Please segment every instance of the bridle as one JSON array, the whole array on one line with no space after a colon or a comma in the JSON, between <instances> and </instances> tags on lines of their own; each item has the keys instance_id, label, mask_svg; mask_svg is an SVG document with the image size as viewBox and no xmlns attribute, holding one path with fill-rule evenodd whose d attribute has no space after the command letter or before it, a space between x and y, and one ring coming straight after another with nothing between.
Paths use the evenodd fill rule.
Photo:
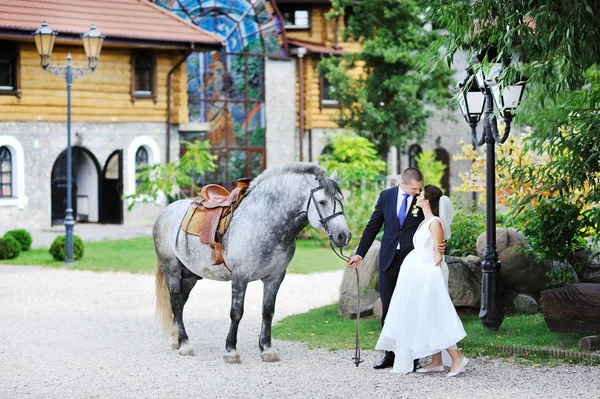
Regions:
<instances>
[{"instance_id":1,"label":"bridle","mask_svg":"<svg viewBox=\"0 0 600 399\"><path fill-rule=\"evenodd\" d=\"M338 216L343 216L344 214L343 204L336 196L334 199L334 206L333 213L327 217L323 217L323 214L316 199L314 197L315 193L320 190L325 190L321 183L320 185L311 189L310 196L305 210L300 212L300 214L305 214L308 219L308 213L311 202L314 202L314 205L319 217L319 221L328 236L330 248L338 257L346 262L347 262L351 259L343 253L343 249L339 247L339 255L334 247L332 234L327 222ZM352 359L357 368L362 361L360 357L359 329L360 317L360 283L358 269L355 268L357 285L357 312L355 338L355 355ZM339 203L341 210L336 213L336 208Z\"/></svg>"}]
</instances>

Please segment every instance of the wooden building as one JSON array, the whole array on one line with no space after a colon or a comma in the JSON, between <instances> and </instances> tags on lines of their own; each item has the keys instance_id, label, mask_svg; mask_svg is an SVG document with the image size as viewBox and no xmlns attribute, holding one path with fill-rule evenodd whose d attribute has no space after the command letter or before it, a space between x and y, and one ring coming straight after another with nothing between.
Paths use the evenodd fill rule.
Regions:
<instances>
[{"instance_id":1,"label":"wooden building","mask_svg":"<svg viewBox=\"0 0 600 399\"><path fill-rule=\"evenodd\" d=\"M72 121L74 213L78 222L89 222L150 225L165 203L137 203L130 212L123 196L136 193L136 169L145 164L172 161L180 154L180 140L209 140L217 157L218 170L200 178L199 183L214 182L229 186L239 177L255 177L267 167L300 160L315 162L331 136L340 131L336 123L341 108L330 95L330 85L316 70L320 59L359 50L359 43L341 41L345 22L343 16L331 21L324 16L332 5L326 0L120 0L100 2L93 0L14 0L0 3L0 228L44 228L63 222L66 205L67 92L65 80L42 70L32 35L45 19L58 34L50 65L65 65L68 52L72 55L75 67L87 64L79 35L89 30L92 23L107 36L95 71L74 80L72 87ZM441 122L433 122L432 131L423 147L441 147L456 128ZM390 174L409 164L421 147L394 150L390 160Z\"/></svg>"},{"instance_id":2,"label":"wooden building","mask_svg":"<svg viewBox=\"0 0 600 399\"><path fill-rule=\"evenodd\" d=\"M47 1L12 0L0 3L0 185L0 224L11 227L43 228L62 223L65 215L66 194L67 94L65 79L51 74L42 69L32 34L45 21L58 33L50 65L66 65L67 54L71 53L74 67L86 67L87 63L80 35L88 31L93 23L106 37L96 71L75 79L72 85L73 200L75 220L83 222L151 224L162 205L141 204L128 213L122 195L135 192L135 169L142 165L153 162L164 162L177 156L179 148L177 135L168 136L167 120L178 123L187 121L187 78L185 61L190 52L216 50L223 46L216 37L145 0L116 0L101 2L91 0Z\"/></svg>"}]
</instances>

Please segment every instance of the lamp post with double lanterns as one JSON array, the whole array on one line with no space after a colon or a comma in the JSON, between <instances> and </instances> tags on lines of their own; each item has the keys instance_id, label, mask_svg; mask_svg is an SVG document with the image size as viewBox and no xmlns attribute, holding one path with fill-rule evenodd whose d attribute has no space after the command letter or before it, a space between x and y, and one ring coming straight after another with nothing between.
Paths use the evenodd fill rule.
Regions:
<instances>
[{"instance_id":1,"label":"lamp post with double lanterns","mask_svg":"<svg viewBox=\"0 0 600 399\"><path fill-rule=\"evenodd\" d=\"M479 315L480 321L486 329L497 331L502 323L504 315L504 308L502 300L499 274L501 266L496 248L496 197L495 174L495 143L503 144L510 134L510 127L514 112L521 100L525 86L525 80L512 85L505 84L502 79L506 74L503 69L510 68L508 59L502 63L478 64L477 73L473 72L473 65L467 69L468 75L458 86L461 91L459 99L459 105L465 119L470 126L473 143L479 146L486 145L486 247L482 264L482 280L481 307ZM472 64L481 63L485 57L493 62L495 57L495 53L493 49L474 57ZM500 136L496 115L500 115L504 121L505 127L504 132ZM477 126L481 118L483 112L483 131L481 137L478 137Z\"/></svg>"},{"instance_id":2,"label":"lamp post with double lanterns","mask_svg":"<svg viewBox=\"0 0 600 399\"><path fill-rule=\"evenodd\" d=\"M52 30L45 20L41 27L33 33L42 68L66 80L67 90L67 201L64 224L66 231L66 240L65 265L71 265L75 263L73 253L73 231L74 223L72 204L72 167L71 130L71 88L73 79L77 78L94 71L97 65L100 52L105 36L98 31L93 24L88 32L81 35L85 52L88 59L88 67L73 67L71 64L71 56L70 52L67 54L67 66L50 66L50 59L57 34L57 32Z\"/></svg>"}]
</instances>

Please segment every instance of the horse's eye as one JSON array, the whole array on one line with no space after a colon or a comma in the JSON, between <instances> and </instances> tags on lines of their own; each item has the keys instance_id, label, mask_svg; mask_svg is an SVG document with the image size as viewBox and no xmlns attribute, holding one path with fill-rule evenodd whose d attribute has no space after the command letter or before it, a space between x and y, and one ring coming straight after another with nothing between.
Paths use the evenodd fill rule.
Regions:
<instances>
[{"instance_id":1,"label":"horse's eye","mask_svg":"<svg viewBox=\"0 0 600 399\"><path fill-rule=\"evenodd\" d=\"M328 203L324 200L320 200L322 201L319 201L319 204L324 206Z\"/></svg>"}]
</instances>

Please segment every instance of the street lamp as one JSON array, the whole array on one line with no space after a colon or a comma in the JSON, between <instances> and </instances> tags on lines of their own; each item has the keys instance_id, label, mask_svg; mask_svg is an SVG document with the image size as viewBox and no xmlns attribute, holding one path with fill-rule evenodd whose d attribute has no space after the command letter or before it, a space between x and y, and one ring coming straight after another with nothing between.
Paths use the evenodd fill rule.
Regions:
<instances>
[{"instance_id":1,"label":"street lamp","mask_svg":"<svg viewBox=\"0 0 600 399\"><path fill-rule=\"evenodd\" d=\"M71 88L73 79L80 77L95 70L105 35L103 35L92 25L90 31L81 35L83 42L85 52L88 59L88 67L71 67L71 56L70 52L67 54L67 66L50 66L50 58L57 33L48 27L47 23L45 20L41 27L33 33L42 68L66 80L67 88L67 204L64 224L66 231L66 243L65 264L70 265L74 264L73 247L73 231L74 223L72 204L72 168L71 161L72 157L71 144Z\"/></svg>"},{"instance_id":2,"label":"street lamp","mask_svg":"<svg viewBox=\"0 0 600 399\"><path fill-rule=\"evenodd\" d=\"M465 119L471 128L472 140L478 147L486 143L486 247L482 264L482 280L481 307L479 315L480 320L484 327L494 331L498 330L503 321L504 311L501 296L499 273L501 267L496 249L496 208L495 169L495 143L504 143L508 138L514 111L521 101L526 82L521 81L513 85L504 85L500 78L504 68L508 68L508 62L480 66L476 74L473 74L473 69L469 66L467 76L459 85L461 92L459 100L459 105ZM505 126L504 134L500 136L496 117L493 112L495 107L504 120ZM482 138L478 137L476 128L485 107ZM492 62L495 57L495 49L487 49L487 55ZM475 63L481 62L484 58L480 55L474 58Z\"/></svg>"}]
</instances>

